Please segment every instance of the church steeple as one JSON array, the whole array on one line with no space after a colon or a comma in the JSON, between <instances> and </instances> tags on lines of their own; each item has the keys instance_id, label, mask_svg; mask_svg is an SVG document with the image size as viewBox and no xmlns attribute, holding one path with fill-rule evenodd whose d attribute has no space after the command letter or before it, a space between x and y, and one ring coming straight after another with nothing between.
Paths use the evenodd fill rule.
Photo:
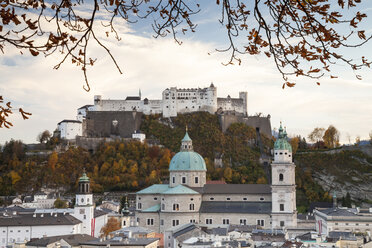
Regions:
<instances>
[{"instance_id":1,"label":"church steeple","mask_svg":"<svg viewBox=\"0 0 372 248\"><path fill-rule=\"evenodd\" d=\"M186 132L184 137L181 142L181 146L180 151L193 151L192 141L188 134L188 129L186 125Z\"/></svg>"}]
</instances>

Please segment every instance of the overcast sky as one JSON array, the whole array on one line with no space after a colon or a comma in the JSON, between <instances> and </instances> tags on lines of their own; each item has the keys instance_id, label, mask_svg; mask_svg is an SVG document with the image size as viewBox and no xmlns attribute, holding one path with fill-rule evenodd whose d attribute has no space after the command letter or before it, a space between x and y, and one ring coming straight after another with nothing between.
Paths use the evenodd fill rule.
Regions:
<instances>
[{"instance_id":1,"label":"overcast sky","mask_svg":"<svg viewBox=\"0 0 372 248\"><path fill-rule=\"evenodd\" d=\"M320 81L321 85L317 86L314 81L303 78L296 78L296 87L281 89L283 82L272 61L261 56L244 56L242 65L224 66L220 62L226 62L229 55L213 52L216 48L223 48L226 40L217 21L217 12L204 10L198 19L199 25L196 33L182 38L183 44L179 47L171 37L154 39L150 30L144 26L124 26L120 28L122 40L103 39L113 53L124 73L120 75L108 56L102 49L92 46L90 51L98 60L94 67L89 69L88 73L92 90L86 93L83 89L84 81L82 71L66 62L59 70L52 69L59 59L57 55L46 58L21 55L12 49L8 49L0 57L0 94L16 108L20 107L33 114L29 120L23 120L19 114L13 115L11 119L14 126L10 129L0 128L0 144L11 139L19 139L27 143L35 143L37 135L44 130L54 131L58 122L64 119L76 119L76 109L87 104L93 104L93 95L102 95L104 99L123 99L128 95L136 95L141 88L143 98L160 99L162 91L166 88L175 86L181 88L210 86L211 81L217 87L218 97L238 97L239 91L248 91L248 114L253 115L260 112L271 115L272 127L277 128L282 120L290 135L298 134L306 137L314 127L327 127L331 124L340 130L342 143L348 143L349 134L353 143L357 134L366 140L372 128L372 69L360 71L363 81L356 80L354 73L344 65L335 66L334 73L340 75L338 79L325 78ZM372 44L370 43L363 47L346 51L350 56L363 54L372 59ZM367 27L372 27L372 3L367 3L362 7L371 17L363 24ZM372 31L367 29L365 35L371 35Z\"/></svg>"}]
</instances>

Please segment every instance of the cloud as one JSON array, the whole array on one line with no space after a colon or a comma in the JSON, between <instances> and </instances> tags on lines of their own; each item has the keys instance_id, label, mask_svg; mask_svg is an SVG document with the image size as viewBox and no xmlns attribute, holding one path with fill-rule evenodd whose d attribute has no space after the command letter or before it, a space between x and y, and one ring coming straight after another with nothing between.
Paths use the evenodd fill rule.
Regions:
<instances>
[{"instance_id":1,"label":"cloud","mask_svg":"<svg viewBox=\"0 0 372 248\"><path fill-rule=\"evenodd\" d=\"M90 46L90 56L98 59L94 67L88 69L91 92L85 92L82 88L84 81L81 69L67 62L58 70L52 70L61 57L57 54L46 58L40 57L20 56L14 51L0 58L0 94L12 101L15 107L21 107L33 114L30 120L23 121L18 113L12 117L14 127L9 130L0 128L0 144L11 138L24 140L26 142L35 142L38 133L46 129L53 131L60 120L67 119L75 119L76 109L86 104L92 104L94 95L103 95L103 98L123 99L128 95L136 95L141 88L143 98L160 99L162 91L166 88L174 86L181 87L207 87L212 81L218 88L218 95L224 97L228 96L237 97L239 91L248 91L248 110L250 115L260 112L272 115L272 127L278 127L280 119L286 124L290 133L306 136L314 127L321 126L326 127L332 123L344 133L348 132L352 136L360 135L366 138L370 129L372 107L370 100L372 96L370 76L361 82L345 77L334 80L323 79L319 87L312 81L304 79L297 79L297 84L294 88L281 90L282 80L274 65L269 59L261 57L244 56L242 66L223 66L221 62L228 61L228 54L217 53L207 54L216 48L215 43L204 42L189 38L185 39L183 45L179 46L170 38L156 39L135 34L130 28L123 27L124 31L121 42L104 37L104 30L99 30L104 42L110 49L124 73L123 75L119 74L107 53L93 42Z\"/></svg>"}]
</instances>

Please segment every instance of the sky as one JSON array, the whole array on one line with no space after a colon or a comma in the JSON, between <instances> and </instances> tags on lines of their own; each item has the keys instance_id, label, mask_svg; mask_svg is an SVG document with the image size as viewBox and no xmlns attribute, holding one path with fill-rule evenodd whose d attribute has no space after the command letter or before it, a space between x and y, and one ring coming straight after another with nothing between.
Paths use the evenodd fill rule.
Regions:
<instances>
[{"instance_id":1,"label":"sky","mask_svg":"<svg viewBox=\"0 0 372 248\"><path fill-rule=\"evenodd\" d=\"M102 40L109 47L124 73L120 75L108 55L96 45L92 45L89 52L98 59L94 67L88 69L88 73L91 90L87 92L83 90L84 78L80 69L68 63L63 64L59 70L52 69L61 58L57 53L49 57L24 55L10 48L6 48L4 54L0 55L0 93L6 101L10 101L15 109L21 107L32 114L29 120L22 120L20 114L11 115L13 125L10 129L0 128L0 145L11 139L21 140L27 143L36 143L37 134L45 130L54 131L62 119L76 119L77 108L87 104L93 104L93 95L101 95L105 99L123 99L127 96L137 95L140 88L143 98L160 99L163 90L170 87L188 88L195 87L208 87L213 81L219 97L238 97L239 91L248 91L248 114L253 116L257 113L270 114L272 128L278 128L281 120L290 135L299 135L306 137L316 127L327 127L332 124L341 132L341 143L353 143L357 135L366 140L372 129L372 69L365 69L360 72L364 80L357 80L354 73L344 65L340 64L333 67L332 73L339 75L338 79L322 78L319 87L314 81L304 78L295 78L296 87L282 89L283 81L273 62L263 56L242 56L242 65L223 66L222 62L228 61L229 54L215 52L215 48L220 49L226 47L226 37L218 21L219 12L207 5L195 20L198 25L195 33L180 37L184 44L179 45L170 37L155 39L148 23L119 25L121 41L105 37L102 29ZM372 60L372 41L365 46L345 51L350 56L365 55ZM363 25L372 27L372 3L363 4L363 9L370 17ZM367 28L366 35L372 35L372 30Z\"/></svg>"}]
</instances>

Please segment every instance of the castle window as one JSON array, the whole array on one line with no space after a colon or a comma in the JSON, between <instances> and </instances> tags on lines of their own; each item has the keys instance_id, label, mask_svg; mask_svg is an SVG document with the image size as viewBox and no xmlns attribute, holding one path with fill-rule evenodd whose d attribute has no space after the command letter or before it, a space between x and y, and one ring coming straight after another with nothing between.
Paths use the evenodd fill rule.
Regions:
<instances>
[{"instance_id":1,"label":"castle window","mask_svg":"<svg viewBox=\"0 0 372 248\"><path fill-rule=\"evenodd\" d=\"M246 199L248 198L243 198L244 201L248 200Z\"/></svg>"},{"instance_id":2,"label":"castle window","mask_svg":"<svg viewBox=\"0 0 372 248\"><path fill-rule=\"evenodd\" d=\"M287 155L287 152L285 152L285 155Z\"/></svg>"},{"instance_id":3,"label":"castle window","mask_svg":"<svg viewBox=\"0 0 372 248\"><path fill-rule=\"evenodd\" d=\"M165 204L162 204L161 206L161 210L165 210Z\"/></svg>"},{"instance_id":4,"label":"castle window","mask_svg":"<svg viewBox=\"0 0 372 248\"><path fill-rule=\"evenodd\" d=\"M262 197L261 196L260 201L264 201L264 198Z\"/></svg>"},{"instance_id":5,"label":"castle window","mask_svg":"<svg viewBox=\"0 0 372 248\"><path fill-rule=\"evenodd\" d=\"M284 227L285 222L284 221L280 221L280 226L283 227Z\"/></svg>"},{"instance_id":6,"label":"castle window","mask_svg":"<svg viewBox=\"0 0 372 248\"><path fill-rule=\"evenodd\" d=\"M172 220L172 226L178 226L179 224L179 220Z\"/></svg>"},{"instance_id":7,"label":"castle window","mask_svg":"<svg viewBox=\"0 0 372 248\"><path fill-rule=\"evenodd\" d=\"M209 199L212 201L215 199L212 197Z\"/></svg>"},{"instance_id":8,"label":"castle window","mask_svg":"<svg viewBox=\"0 0 372 248\"><path fill-rule=\"evenodd\" d=\"M140 203L138 203L138 209L141 209L142 208L142 204Z\"/></svg>"},{"instance_id":9,"label":"castle window","mask_svg":"<svg viewBox=\"0 0 372 248\"><path fill-rule=\"evenodd\" d=\"M276 155L278 155L277 151L275 154Z\"/></svg>"},{"instance_id":10,"label":"castle window","mask_svg":"<svg viewBox=\"0 0 372 248\"><path fill-rule=\"evenodd\" d=\"M257 220L257 224L258 226L262 226L263 228L264 224L264 220Z\"/></svg>"},{"instance_id":11,"label":"castle window","mask_svg":"<svg viewBox=\"0 0 372 248\"><path fill-rule=\"evenodd\" d=\"M164 225L164 220L162 219L161 218L160 225Z\"/></svg>"},{"instance_id":12,"label":"castle window","mask_svg":"<svg viewBox=\"0 0 372 248\"><path fill-rule=\"evenodd\" d=\"M174 185L175 181L175 177L172 177L172 182Z\"/></svg>"},{"instance_id":13,"label":"castle window","mask_svg":"<svg viewBox=\"0 0 372 248\"><path fill-rule=\"evenodd\" d=\"M225 199L228 201L230 201L232 199L228 197L228 198Z\"/></svg>"},{"instance_id":14,"label":"castle window","mask_svg":"<svg viewBox=\"0 0 372 248\"><path fill-rule=\"evenodd\" d=\"M198 184L198 177L195 177L195 183Z\"/></svg>"},{"instance_id":15,"label":"castle window","mask_svg":"<svg viewBox=\"0 0 372 248\"><path fill-rule=\"evenodd\" d=\"M284 153L280 152L280 156L281 155Z\"/></svg>"},{"instance_id":16,"label":"castle window","mask_svg":"<svg viewBox=\"0 0 372 248\"><path fill-rule=\"evenodd\" d=\"M225 225L229 225L230 224L229 219L223 219L223 224Z\"/></svg>"},{"instance_id":17,"label":"castle window","mask_svg":"<svg viewBox=\"0 0 372 248\"><path fill-rule=\"evenodd\" d=\"M290 157L291 157L291 155L287 155Z\"/></svg>"},{"instance_id":18,"label":"castle window","mask_svg":"<svg viewBox=\"0 0 372 248\"><path fill-rule=\"evenodd\" d=\"M247 219L240 219L240 225L247 225Z\"/></svg>"},{"instance_id":19,"label":"castle window","mask_svg":"<svg viewBox=\"0 0 372 248\"><path fill-rule=\"evenodd\" d=\"M284 176L281 172L279 175L279 181L283 181L284 180Z\"/></svg>"},{"instance_id":20,"label":"castle window","mask_svg":"<svg viewBox=\"0 0 372 248\"><path fill-rule=\"evenodd\" d=\"M179 211L179 204L173 204L173 211Z\"/></svg>"},{"instance_id":21,"label":"castle window","mask_svg":"<svg viewBox=\"0 0 372 248\"><path fill-rule=\"evenodd\" d=\"M189 205L189 210L194 210L194 204L193 203Z\"/></svg>"},{"instance_id":22,"label":"castle window","mask_svg":"<svg viewBox=\"0 0 372 248\"><path fill-rule=\"evenodd\" d=\"M182 184L185 184L186 182L186 177L183 176L182 179Z\"/></svg>"},{"instance_id":23,"label":"castle window","mask_svg":"<svg viewBox=\"0 0 372 248\"><path fill-rule=\"evenodd\" d=\"M157 197L154 197L154 200L157 200Z\"/></svg>"},{"instance_id":24,"label":"castle window","mask_svg":"<svg viewBox=\"0 0 372 248\"><path fill-rule=\"evenodd\" d=\"M210 218L211 219L206 219L206 224L212 224L213 222L214 221Z\"/></svg>"},{"instance_id":25,"label":"castle window","mask_svg":"<svg viewBox=\"0 0 372 248\"><path fill-rule=\"evenodd\" d=\"M154 224L154 219L147 219L147 225L149 226L153 226Z\"/></svg>"},{"instance_id":26,"label":"castle window","mask_svg":"<svg viewBox=\"0 0 372 248\"><path fill-rule=\"evenodd\" d=\"M85 214L83 218L86 219L86 215Z\"/></svg>"},{"instance_id":27,"label":"castle window","mask_svg":"<svg viewBox=\"0 0 372 248\"><path fill-rule=\"evenodd\" d=\"M280 211L284 211L284 204L280 204Z\"/></svg>"}]
</instances>

